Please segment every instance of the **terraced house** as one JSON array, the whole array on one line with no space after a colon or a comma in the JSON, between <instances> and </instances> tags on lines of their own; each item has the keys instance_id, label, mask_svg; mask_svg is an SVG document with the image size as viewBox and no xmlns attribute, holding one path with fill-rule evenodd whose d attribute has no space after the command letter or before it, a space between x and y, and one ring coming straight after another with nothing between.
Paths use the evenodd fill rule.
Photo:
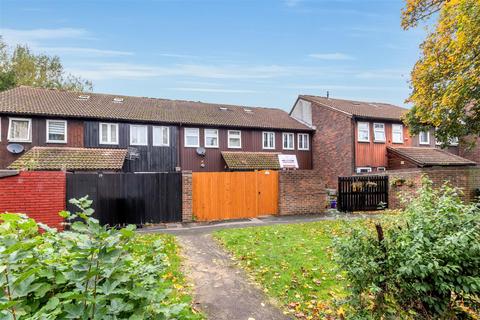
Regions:
<instances>
[{"instance_id":1,"label":"terraced house","mask_svg":"<svg viewBox=\"0 0 480 320\"><path fill-rule=\"evenodd\" d=\"M320 170L328 185L334 189L337 185L337 177L363 173L382 172L388 170L430 166L470 166L480 162L477 151L469 151L458 144L458 139L452 139L451 145L442 150L438 150L442 147L435 139L434 130L423 132L416 136L412 136L402 121L402 115L409 110L394 105L383 103L355 101L308 95L300 95L289 114L294 118L317 131L312 140L313 157L313 168Z\"/></svg>"},{"instance_id":2,"label":"terraced house","mask_svg":"<svg viewBox=\"0 0 480 320\"><path fill-rule=\"evenodd\" d=\"M258 169L280 169L278 154L295 155L300 169L312 169L312 159L311 144L313 129L293 118L280 109L250 107L185 101L91 93L81 94L73 92L20 86L0 93L0 168L62 169L72 171L94 170L101 171L153 172L188 170L197 171L251 170Z\"/></svg>"}]
</instances>

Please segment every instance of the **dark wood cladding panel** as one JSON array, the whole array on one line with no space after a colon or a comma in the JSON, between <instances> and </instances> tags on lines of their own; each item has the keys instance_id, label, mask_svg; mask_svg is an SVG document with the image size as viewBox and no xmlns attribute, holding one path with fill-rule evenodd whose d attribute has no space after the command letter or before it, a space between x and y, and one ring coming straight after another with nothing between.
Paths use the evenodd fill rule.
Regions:
<instances>
[{"instance_id":1,"label":"dark wood cladding panel","mask_svg":"<svg viewBox=\"0 0 480 320\"><path fill-rule=\"evenodd\" d=\"M234 148L228 148L228 130L237 130L237 129L201 127L189 126L187 128L200 128L200 146L205 148L205 129L219 129L219 148L206 148L206 156L199 156L196 152L196 148L184 147L184 126L179 129L180 149L180 165L183 170L191 170L195 172L203 171L208 172L223 171L227 170L225 162L221 154L222 151L234 151L239 152L243 151L256 152L273 152L285 154L296 154L300 169L312 169L312 156L311 149L312 137L310 133L310 150L297 150L297 144L298 140L297 135L298 132L291 132L295 134L295 150L282 150L282 133L289 131L266 130L267 131L275 132L275 149L263 149L262 135L264 130L241 129L242 149Z\"/></svg>"},{"instance_id":2,"label":"dark wood cladding panel","mask_svg":"<svg viewBox=\"0 0 480 320\"><path fill-rule=\"evenodd\" d=\"M67 147L83 147L83 121L77 120L67 120L67 143L46 143L46 122L47 118L30 117L2 115L0 115L0 122L1 126L0 135L1 140L0 143L0 169L4 169L24 153L16 155L9 153L6 148L9 143L8 136L9 118L32 119L32 142L24 143L14 142L23 145L26 152L34 146L44 146ZM50 120L65 120L67 119L55 118L48 118Z\"/></svg>"},{"instance_id":3,"label":"dark wood cladding panel","mask_svg":"<svg viewBox=\"0 0 480 320\"><path fill-rule=\"evenodd\" d=\"M129 172L167 172L174 171L177 164L178 129L174 126L170 126L170 146L166 147L152 146L153 136L152 124L148 124L148 146L130 146L138 151L139 158L131 160L127 159L124 167L124 171ZM99 144L99 121L85 121L85 146L97 148L121 148L125 149L129 147L129 123L118 123L119 127L119 145L109 145ZM131 123L142 125L142 123ZM160 124L154 126L161 126Z\"/></svg>"}]
</instances>

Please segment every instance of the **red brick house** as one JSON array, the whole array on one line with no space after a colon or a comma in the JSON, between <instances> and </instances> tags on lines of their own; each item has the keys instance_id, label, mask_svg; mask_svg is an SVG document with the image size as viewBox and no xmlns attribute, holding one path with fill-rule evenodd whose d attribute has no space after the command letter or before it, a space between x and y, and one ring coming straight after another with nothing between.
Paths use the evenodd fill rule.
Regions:
<instances>
[{"instance_id":1,"label":"red brick house","mask_svg":"<svg viewBox=\"0 0 480 320\"><path fill-rule=\"evenodd\" d=\"M434 132L423 132L417 136L411 136L407 128L402 121L402 115L409 110L390 104L355 101L307 95L300 95L290 113L292 117L316 130L312 143L313 155L313 168L321 171L325 178L329 187L335 188L337 184L337 177L361 173L380 172L389 169L400 169L404 164L416 165L415 162L410 162L405 159L397 161L395 166L391 166L393 162L389 158L390 152L398 148L404 150L413 149L417 147L434 149L441 146L435 141ZM457 141L453 141L452 145L447 149L451 154L462 155L463 150L459 149ZM449 165L472 165L471 161L462 161L458 159L453 159ZM430 156L445 156L444 152L438 153L427 151ZM395 157L399 158L399 153L395 153ZM480 158L474 161L480 162Z\"/></svg>"}]
</instances>

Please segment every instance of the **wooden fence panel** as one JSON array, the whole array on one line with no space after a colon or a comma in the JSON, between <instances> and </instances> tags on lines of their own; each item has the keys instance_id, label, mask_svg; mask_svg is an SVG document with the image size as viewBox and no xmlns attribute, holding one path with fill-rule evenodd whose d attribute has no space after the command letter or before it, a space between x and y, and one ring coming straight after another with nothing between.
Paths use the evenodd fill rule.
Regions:
<instances>
[{"instance_id":1,"label":"wooden fence panel","mask_svg":"<svg viewBox=\"0 0 480 320\"><path fill-rule=\"evenodd\" d=\"M378 210L381 202L385 208L388 208L388 188L389 190L388 176L354 176L350 177L338 177L338 201L337 205L339 211L348 212L374 210Z\"/></svg>"},{"instance_id":2,"label":"wooden fence panel","mask_svg":"<svg viewBox=\"0 0 480 320\"><path fill-rule=\"evenodd\" d=\"M146 223L173 222L182 221L182 180L181 173L170 173L67 173L67 201L72 198L78 198L88 195L93 202L94 215L103 224L107 224L112 226L130 224L142 225ZM68 210L77 211L74 207L67 203Z\"/></svg>"},{"instance_id":3,"label":"wooden fence panel","mask_svg":"<svg viewBox=\"0 0 480 320\"><path fill-rule=\"evenodd\" d=\"M256 217L262 215L270 215L278 213L278 172L274 171L257 171L255 172L195 172L192 174L193 178L193 212L196 218L200 221L208 221L247 218Z\"/></svg>"}]
</instances>

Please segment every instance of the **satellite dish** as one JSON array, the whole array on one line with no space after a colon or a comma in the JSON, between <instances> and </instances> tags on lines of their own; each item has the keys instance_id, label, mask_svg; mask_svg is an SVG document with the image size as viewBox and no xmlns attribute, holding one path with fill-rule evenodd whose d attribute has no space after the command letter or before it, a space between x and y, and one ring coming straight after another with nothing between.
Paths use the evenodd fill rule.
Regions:
<instances>
[{"instance_id":1,"label":"satellite dish","mask_svg":"<svg viewBox=\"0 0 480 320\"><path fill-rule=\"evenodd\" d=\"M205 148L201 147L200 147L196 149L196 153L201 156L205 156L206 152Z\"/></svg>"},{"instance_id":2,"label":"satellite dish","mask_svg":"<svg viewBox=\"0 0 480 320\"><path fill-rule=\"evenodd\" d=\"M18 154L24 151L24 146L20 144L13 143L8 145L7 144L7 149L10 153L14 154Z\"/></svg>"}]
</instances>

